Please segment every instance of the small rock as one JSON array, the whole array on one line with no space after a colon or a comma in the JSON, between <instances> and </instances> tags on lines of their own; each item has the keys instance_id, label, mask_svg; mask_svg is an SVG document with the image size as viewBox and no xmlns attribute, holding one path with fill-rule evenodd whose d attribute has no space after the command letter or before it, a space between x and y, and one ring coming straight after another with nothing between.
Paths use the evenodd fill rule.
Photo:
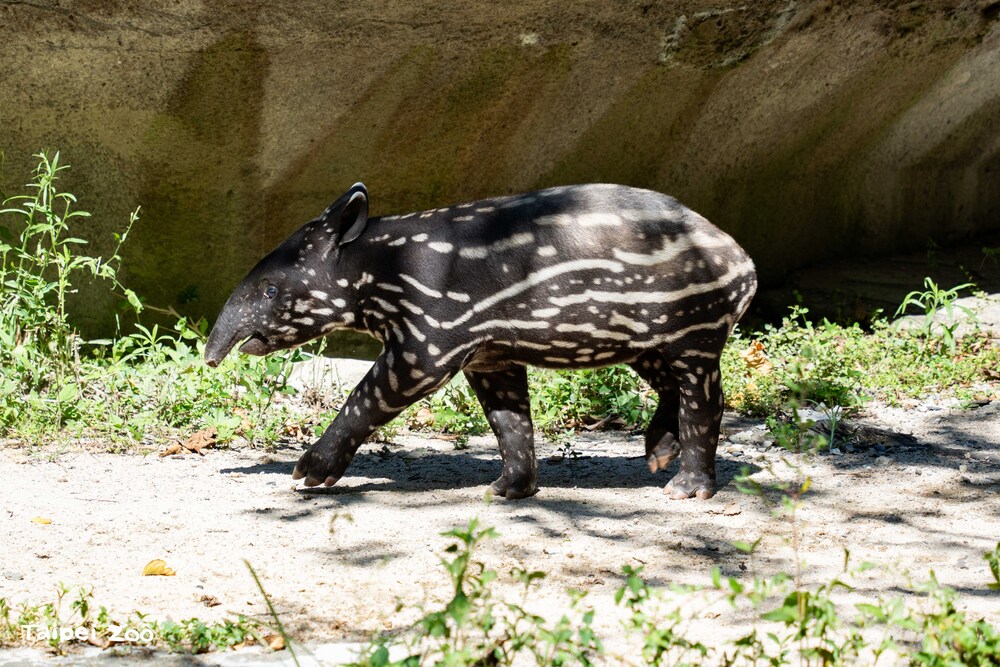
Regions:
<instances>
[{"instance_id":1,"label":"small rock","mask_svg":"<svg viewBox=\"0 0 1000 667\"><path fill-rule=\"evenodd\" d=\"M830 454L834 455L835 456L842 456L843 454L844 453L840 449L835 447L835 448L830 449Z\"/></svg>"},{"instance_id":2,"label":"small rock","mask_svg":"<svg viewBox=\"0 0 1000 667\"><path fill-rule=\"evenodd\" d=\"M959 471L964 473L969 471L969 465L965 463L963 463L959 465Z\"/></svg>"},{"instance_id":3,"label":"small rock","mask_svg":"<svg viewBox=\"0 0 1000 667\"><path fill-rule=\"evenodd\" d=\"M878 465L882 465L882 466L890 464L893 461L889 457L885 456L878 456L874 462Z\"/></svg>"},{"instance_id":4,"label":"small rock","mask_svg":"<svg viewBox=\"0 0 1000 667\"><path fill-rule=\"evenodd\" d=\"M731 435L729 439L733 442L742 444L747 443L757 442L762 439L763 434L753 429L750 429Z\"/></svg>"},{"instance_id":5,"label":"small rock","mask_svg":"<svg viewBox=\"0 0 1000 667\"><path fill-rule=\"evenodd\" d=\"M23 575L20 573L12 570L8 570L4 572L4 578L11 581L20 581L23 579Z\"/></svg>"},{"instance_id":6,"label":"small rock","mask_svg":"<svg viewBox=\"0 0 1000 667\"><path fill-rule=\"evenodd\" d=\"M853 453L855 452L855 448L853 444L847 444L845 448L848 453Z\"/></svg>"}]
</instances>

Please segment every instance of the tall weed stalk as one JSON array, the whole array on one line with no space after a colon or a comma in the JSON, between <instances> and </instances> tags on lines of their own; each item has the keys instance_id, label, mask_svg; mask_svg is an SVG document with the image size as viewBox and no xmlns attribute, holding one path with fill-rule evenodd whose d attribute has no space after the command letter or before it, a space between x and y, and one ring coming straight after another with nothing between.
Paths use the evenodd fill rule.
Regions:
<instances>
[{"instance_id":1,"label":"tall weed stalk","mask_svg":"<svg viewBox=\"0 0 1000 667\"><path fill-rule=\"evenodd\" d=\"M134 211L124 232L115 235L117 246L109 259L84 254L79 249L88 242L69 233L71 225L90 216L88 212L75 210L76 196L59 190L57 181L67 166L61 165L59 153L51 157L42 152L35 156L38 161L28 193L7 198L0 212L0 282L3 286L3 300L0 304L0 364L5 369L0 384L0 394L6 397L0 407L0 425L14 420L24 400L47 407L53 423L58 429L78 394L78 375L81 340L67 317L67 297L77 291L78 279L87 276L109 282L137 311L142 307L135 293L124 288L118 280L121 258L119 252L138 216L138 210Z\"/></svg>"}]
</instances>

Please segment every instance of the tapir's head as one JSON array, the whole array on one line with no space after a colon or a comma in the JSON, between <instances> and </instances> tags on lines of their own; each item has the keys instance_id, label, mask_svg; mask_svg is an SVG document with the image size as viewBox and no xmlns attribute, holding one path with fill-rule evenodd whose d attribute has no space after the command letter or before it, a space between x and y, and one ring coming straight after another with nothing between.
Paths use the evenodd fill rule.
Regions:
<instances>
[{"instance_id":1,"label":"tapir's head","mask_svg":"<svg viewBox=\"0 0 1000 667\"><path fill-rule=\"evenodd\" d=\"M261 355L302 344L344 324L349 324L345 309L344 288L337 284L335 269L342 247L354 240L362 233L368 217L368 199L365 185L357 183L318 218L304 225L258 263L234 290L219 315L206 343L205 360L211 366L217 366L237 343L244 341L238 350L246 354Z\"/></svg>"}]
</instances>

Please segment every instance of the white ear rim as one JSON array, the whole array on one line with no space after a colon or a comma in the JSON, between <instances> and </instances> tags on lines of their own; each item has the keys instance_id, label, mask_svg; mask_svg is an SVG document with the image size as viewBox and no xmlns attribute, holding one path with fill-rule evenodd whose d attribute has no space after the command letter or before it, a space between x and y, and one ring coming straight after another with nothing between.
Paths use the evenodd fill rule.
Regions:
<instances>
[{"instance_id":1,"label":"white ear rim","mask_svg":"<svg viewBox=\"0 0 1000 667\"><path fill-rule=\"evenodd\" d=\"M334 212L346 209L360 199L363 201L358 217L336 242L339 247L356 239L360 235L367 223L368 217L368 196L367 189L362 182L356 182L349 190L330 205L316 220L321 224L326 225Z\"/></svg>"},{"instance_id":2,"label":"white ear rim","mask_svg":"<svg viewBox=\"0 0 1000 667\"><path fill-rule=\"evenodd\" d=\"M363 184L359 183L352 186L352 190L361 187L353 193L344 205L344 209L348 208L358 200L362 201L361 208L355 221L342 235L338 241L338 245L342 246L355 240L363 232L368 220L368 203L367 192Z\"/></svg>"}]
</instances>

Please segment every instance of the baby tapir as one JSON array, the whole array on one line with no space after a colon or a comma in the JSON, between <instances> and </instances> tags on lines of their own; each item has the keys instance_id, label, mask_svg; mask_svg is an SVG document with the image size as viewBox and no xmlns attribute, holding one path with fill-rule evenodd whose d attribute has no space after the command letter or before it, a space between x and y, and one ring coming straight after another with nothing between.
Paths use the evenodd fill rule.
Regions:
<instances>
[{"instance_id":1,"label":"baby tapir","mask_svg":"<svg viewBox=\"0 0 1000 667\"><path fill-rule=\"evenodd\" d=\"M368 219L368 191L360 182L258 263L228 299L210 335L205 352L207 363L215 367L240 340L240 352L257 355L295 346L340 328L366 332L383 343L383 351L325 432L299 459L293 476L309 486L336 483L371 432L463 371L476 395L499 442L503 473L491 486L494 493L512 500L537 493L537 472L525 366L576 368L628 364L658 392L659 403L646 433L646 457L654 473L680 455L680 469L663 491L673 498L707 498L714 494L716 449L723 406L719 362L724 343L756 291L756 273L752 261L733 239L669 196L631 187L602 184L556 187L529 194L493 198L436 210Z\"/></svg>"}]
</instances>

